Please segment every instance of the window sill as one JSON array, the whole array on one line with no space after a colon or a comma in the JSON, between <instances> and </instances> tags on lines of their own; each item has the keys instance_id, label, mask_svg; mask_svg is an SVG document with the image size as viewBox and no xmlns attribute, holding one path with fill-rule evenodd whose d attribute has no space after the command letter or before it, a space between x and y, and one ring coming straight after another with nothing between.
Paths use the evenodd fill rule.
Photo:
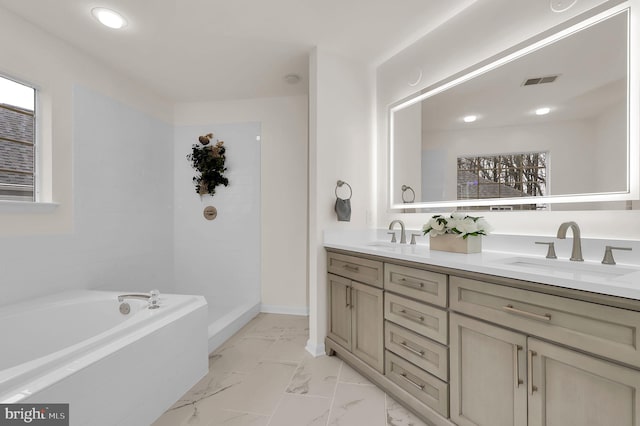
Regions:
<instances>
[{"instance_id":1,"label":"window sill","mask_svg":"<svg viewBox=\"0 0 640 426\"><path fill-rule=\"evenodd\" d=\"M14 201L0 200L0 213L48 213L54 211L59 205L59 203L49 202L38 202L18 201Z\"/></svg>"}]
</instances>

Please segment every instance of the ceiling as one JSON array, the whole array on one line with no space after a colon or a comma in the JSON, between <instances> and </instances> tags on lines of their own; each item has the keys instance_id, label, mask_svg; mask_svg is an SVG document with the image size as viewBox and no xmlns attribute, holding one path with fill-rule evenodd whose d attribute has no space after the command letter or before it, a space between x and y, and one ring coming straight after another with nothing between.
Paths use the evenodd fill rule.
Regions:
<instances>
[{"instance_id":1,"label":"ceiling","mask_svg":"<svg viewBox=\"0 0 640 426\"><path fill-rule=\"evenodd\" d=\"M379 64L472 4L474 0L190 0L63 0L0 0L1 6L139 82L166 99L175 102L205 101L293 95L308 93L308 54L315 47L373 66ZM101 26L89 13L97 5L121 12L129 22L123 30L117 31ZM288 74L297 74L302 78L298 84L288 84L283 77Z\"/></svg>"},{"instance_id":2,"label":"ceiling","mask_svg":"<svg viewBox=\"0 0 640 426\"><path fill-rule=\"evenodd\" d=\"M620 13L529 53L503 65L424 100L421 105L423 119L422 128L427 131L469 130L575 120L594 119L608 111L615 105L625 105L627 95L628 48L627 41L627 13ZM538 85L524 86L524 81L530 78L557 75L557 81ZM551 113L542 117L534 115L535 108L551 107ZM462 117L470 114L477 115L479 120L469 124L463 122Z\"/></svg>"}]
</instances>

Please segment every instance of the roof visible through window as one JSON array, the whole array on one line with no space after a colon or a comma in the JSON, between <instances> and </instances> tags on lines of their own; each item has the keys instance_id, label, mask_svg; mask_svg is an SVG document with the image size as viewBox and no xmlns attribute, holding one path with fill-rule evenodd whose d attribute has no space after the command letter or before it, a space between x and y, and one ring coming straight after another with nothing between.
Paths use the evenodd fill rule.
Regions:
<instances>
[{"instance_id":1,"label":"roof visible through window","mask_svg":"<svg viewBox=\"0 0 640 426\"><path fill-rule=\"evenodd\" d=\"M35 201L35 89L6 78L0 77L0 200L23 201Z\"/></svg>"}]
</instances>

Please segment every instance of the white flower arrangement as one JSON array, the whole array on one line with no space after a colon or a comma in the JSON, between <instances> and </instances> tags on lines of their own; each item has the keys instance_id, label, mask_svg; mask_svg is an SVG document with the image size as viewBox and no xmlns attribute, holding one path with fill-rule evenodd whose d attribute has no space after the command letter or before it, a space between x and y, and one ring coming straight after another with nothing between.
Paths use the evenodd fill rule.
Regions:
<instances>
[{"instance_id":1,"label":"white flower arrangement","mask_svg":"<svg viewBox=\"0 0 640 426\"><path fill-rule=\"evenodd\" d=\"M432 237L445 234L454 234L464 239L473 236L488 235L492 228L483 217L475 217L469 216L463 213L453 212L447 217L440 215L433 216L423 227L423 235L429 234Z\"/></svg>"}]
</instances>

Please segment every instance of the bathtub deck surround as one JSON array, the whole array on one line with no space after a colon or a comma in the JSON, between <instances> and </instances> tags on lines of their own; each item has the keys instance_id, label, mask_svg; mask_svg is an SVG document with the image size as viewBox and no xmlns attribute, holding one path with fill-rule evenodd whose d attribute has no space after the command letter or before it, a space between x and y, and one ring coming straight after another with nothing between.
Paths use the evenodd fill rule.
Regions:
<instances>
[{"instance_id":1,"label":"bathtub deck surround","mask_svg":"<svg viewBox=\"0 0 640 426\"><path fill-rule=\"evenodd\" d=\"M3 346L0 356L0 403L68 403L70 407L70 425L110 426L115 424L136 426L149 424L207 372L207 305L204 297L164 294L159 296L155 309L149 309L149 301L132 298L126 300L130 308L127 314L120 313L118 297L128 292L112 292L80 290L53 295L0 308L0 335L12 344Z\"/></svg>"},{"instance_id":2,"label":"bathtub deck surround","mask_svg":"<svg viewBox=\"0 0 640 426\"><path fill-rule=\"evenodd\" d=\"M399 404L336 357L311 357L304 348L308 335L308 317L276 314L260 314L209 356L210 373L190 390L156 421L153 426L203 425L266 426L336 425L399 426L404 425L427 426Z\"/></svg>"}]
</instances>

